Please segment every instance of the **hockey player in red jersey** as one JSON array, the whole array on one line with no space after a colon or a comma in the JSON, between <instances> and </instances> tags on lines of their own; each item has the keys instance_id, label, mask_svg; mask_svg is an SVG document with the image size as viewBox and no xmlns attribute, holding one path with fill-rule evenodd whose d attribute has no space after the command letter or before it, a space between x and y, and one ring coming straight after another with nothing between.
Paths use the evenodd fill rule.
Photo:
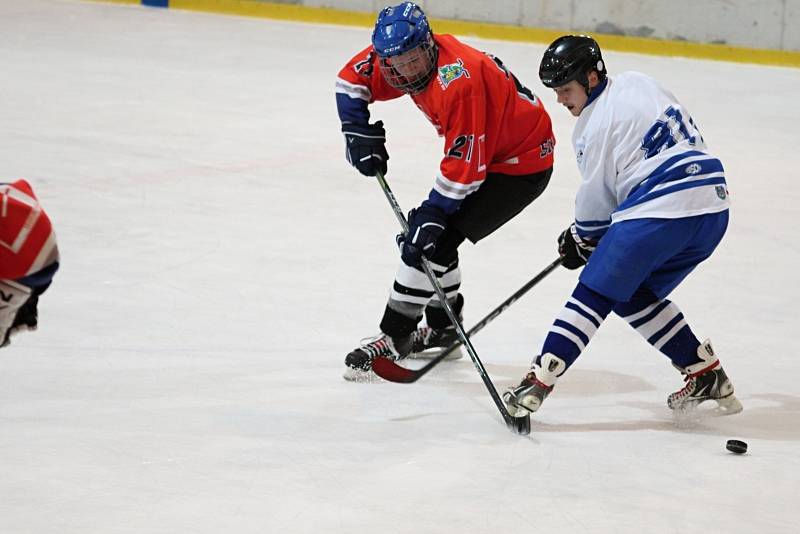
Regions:
<instances>
[{"instance_id":1,"label":"hockey player in red jersey","mask_svg":"<svg viewBox=\"0 0 800 534\"><path fill-rule=\"evenodd\" d=\"M505 67L501 60L473 48L448 35L434 35L422 10L414 3L406 2L381 10L372 37L372 44L354 56L339 73L336 85L337 106L345 138L347 159L362 175L375 176L377 172L386 173L389 156L385 144L385 130L381 121L370 124L369 104L408 95L444 139L443 157L428 198L408 214L409 231L397 237L402 259L380 325L381 333L348 354L345 362L350 371L370 371L373 358L379 355L398 359L436 347L444 347L456 340L456 333L421 268L421 256L428 258L455 312L460 315L464 302L459 290L461 280L457 249L466 238L475 244L511 219L540 195L547 186L552 172L554 139L550 119L540 100ZM425 314L427 326L417 327ZM348 371L346 378L358 375Z\"/></svg>"},{"instance_id":2,"label":"hockey player in red jersey","mask_svg":"<svg viewBox=\"0 0 800 534\"><path fill-rule=\"evenodd\" d=\"M59 255L55 237L50 220L41 207L30 185L24 180L18 180L12 183L0 183L0 348L8 345L12 334L29 329L36 329L38 323L37 298L48 288L59 265Z\"/></svg>"}]
</instances>

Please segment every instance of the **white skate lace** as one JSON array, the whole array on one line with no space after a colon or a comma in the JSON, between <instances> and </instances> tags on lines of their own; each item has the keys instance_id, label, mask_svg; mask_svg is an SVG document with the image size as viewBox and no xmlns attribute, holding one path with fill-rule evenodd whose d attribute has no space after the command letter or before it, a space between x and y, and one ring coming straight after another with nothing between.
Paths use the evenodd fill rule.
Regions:
<instances>
[{"instance_id":1,"label":"white skate lace","mask_svg":"<svg viewBox=\"0 0 800 534\"><path fill-rule=\"evenodd\" d=\"M434 332L433 329L427 326L424 326L417 329L413 334L413 340L414 344L420 343L425 348L429 343L430 338Z\"/></svg>"},{"instance_id":2,"label":"white skate lace","mask_svg":"<svg viewBox=\"0 0 800 534\"><path fill-rule=\"evenodd\" d=\"M515 388L511 388L515 397L521 397L527 395L535 395L534 391L537 389L542 392L543 396L547 396L554 386L549 386L539 380L533 372L529 372L523 379L519 385Z\"/></svg>"},{"instance_id":3,"label":"white skate lace","mask_svg":"<svg viewBox=\"0 0 800 534\"><path fill-rule=\"evenodd\" d=\"M399 356L390 338L384 334L379 334L375 336L364 338L360 341L361 349L368 353L370 357L381 356L392 356L397 357Z\"/></svg>"}]
</instances>

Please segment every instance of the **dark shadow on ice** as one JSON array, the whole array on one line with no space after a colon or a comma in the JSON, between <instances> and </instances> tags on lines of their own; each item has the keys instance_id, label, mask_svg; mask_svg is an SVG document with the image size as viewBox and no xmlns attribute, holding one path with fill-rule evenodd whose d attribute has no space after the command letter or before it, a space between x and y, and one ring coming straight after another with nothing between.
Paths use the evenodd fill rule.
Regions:
<instances>
[{"instance_id":1,"label":"dark shadow on ice","mask_svg":"<svg viewBox=\"0 0 800 534\"><path fill-rule=\"evenodd\" d=\"M666 397L671 387L680 387L680 381L658 388L640 376L602 370L572 369L557 385L558 398L566 399L604 397L603 404L609 408L604 421L581 423L560 423L533 421L533 432L592 432L648 430L699 433L724 436L731 435L755 439L800 441L800 396L780 394L748 394L738 391L737 396L744 406L743 413L726 416L711 416L709 408L716 405L712 402L705 403L698 412L688 416L675 414L666 407ZM471 362L463 360L443 368L429 378L446 382L448 389L476 399L487 395L486 389L477 376ZM491 364L485 366L499 393L518 381L526 370L519 366ZM663 394L654 393L653 402L622 400L615 403L609 396L651 391L655 392L663 388ZM614 405L640 410L649 414L646 418L614 420ZM548 419L552 421L553 412L548 409Z\"/></svg>"},{"instance_id":2,"label":"dark shadow on ice","mask_svg":"<svg viewBox=\"0 0 800 534\"><path fill-rule=\"evenodd\" d=\"M588 397L597 395L630 393L656 390L656 387L639 376L602 370L589 370L572 368L557 385L559 396L564 397ZM517 366L491 364L485 366L496 388L500 391L513 384L517 384L526 371L523 367ZM476 373L470 361L460 362L458 368L452 368L447 374L443 373L439 376L445 376L449 378L448 382L462 390L467 391L473 388L484 388L480 382L475 382ZM459 380L463 376L464 383Z\"/></svg>"}]
</instances>

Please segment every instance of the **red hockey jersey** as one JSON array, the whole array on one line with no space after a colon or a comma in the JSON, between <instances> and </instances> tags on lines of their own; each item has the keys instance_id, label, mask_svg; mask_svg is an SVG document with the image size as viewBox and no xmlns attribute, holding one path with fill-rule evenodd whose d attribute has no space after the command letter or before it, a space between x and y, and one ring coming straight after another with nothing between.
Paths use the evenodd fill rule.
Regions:
<instances>
[{"instance_id":1,"label":"red hockey jersey","mask_svg":"<svg viewBox=\"0 0 800 534\"><path fill-rule=\"evenodd\" d=\"M30 185L24 179L11 183L0 184L0 279L15 280L34 273L58 261L58 251L55 237L50 220L41 207Z\"/></svg>"},{"instance_id":2,"label":"red hockey jersey","mask_svg":"<svg viewBox=\"0 0 800 534\"><path fill-rule=\"evenodd\" d=\"M487 172L521 175L542 171L552 166L554 141L550 118L540 99L518 81L498 59L466 45L450 35L434 35L438 50L437 71L434 78L422 92L411 97L417 106L445 139L444 154L430 199L448 212L454 211L463 199L478 188L485 179ZM337 83L337 100L341 120L367 122L369 115L367 105L375 101L395 99L404 94L388 84L380 73L378 56L370 45L354 57L339 73Z\"/></svg>"}]
</instances>

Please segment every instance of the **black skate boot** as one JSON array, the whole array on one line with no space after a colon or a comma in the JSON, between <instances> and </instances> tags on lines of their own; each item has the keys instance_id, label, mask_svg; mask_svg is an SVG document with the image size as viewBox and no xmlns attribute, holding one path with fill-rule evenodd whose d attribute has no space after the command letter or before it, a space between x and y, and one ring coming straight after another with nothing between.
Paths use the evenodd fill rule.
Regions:
<instances>
[{"instance_id":1,"label":"black skate boot","mask_svg":"<svg viewBox=\"0 0 800 534\"><path fill-rule=\"evenodd\" d=\"M31 288L10 280L0 280L0 287L4 297L0 305L0 347L8 346L12 335L26 330L35 330L38 324L37 311L38 295L32 295Z\"/></svg>"},{"instance_id":2,"label":"black skate boot","mask_svg":"<svg viewBox=\"0 0 800 534\"><path fill-rule=\"evenodd\" d=\"M37 306L38 302L38 295L33 295L28 299L18 311L13 322L11 329L14 332L27 330L34 331L38 328L38 310Z\"/></svg>"},{"instance_id":3,"label":"black skate boot","mask_svg":"<svg viewBox=\"0 0 800 534\"><path fill-rule=\"evenodd\" d=\"M37 311L38 296L34 295L27 300L17 312L12 325L6 332L4 338L0 347L8 346L11 336L24 331L35 331L38 326L38 309Z\"/></svg>"},{"instance_id":4,"label":"black skate boot","mask_svg":"<svg viewBox=\"0 0 800 534\"><path fill-rule=\"evenodd\" d=\"M443 308L433 303L426 308L425 313L428 325L419 327L412 334L413 343L411 358L429 359L434 358L441 354L443 350L459 340L456 330ZM464 295L458 294L450 303L452 310L463 324L463 317L462 312L464 304ZM464 357L460 347L451 352L445 359L450 360Z\"/></svg>"},{"instance_id":5,"label":"black skate boot","mask_svg":"<svg viewBox=\"0 0 800 534\"><path fill-rule=\"evenodd\" d=\"M691 365L684 369L679 369L685 376L685 386L680 390L669 395L667 402L669 408L675 411L684 413L693 411L702 403L709 400L715 400L718 406L712 411L712 415L729 415L741 412L744 407L734 395L734 387L721 366L717 357L712 348L710 340L706 340L698 349L698 356L702 359L699 363Z\"/></svg>"},{"instance_id":6,"label":"black skate boot","mask_svg":"<svg viewBox=\"0 0 800 534\"><path fill-rule=\"evenodd\" d=\"M347 367L344 378L348 380L357 381L370 378L373 358L381 356L396 360L404 359L410 354L412 346L412 335L404 338L394 338L382 333L374 337L362 339L361 346L353 350L346 356L345 363Z\"/></svg>"},{"instance_id":7,"label":"black skate boot","mask_svg":"<svg viewBox=\"0 0 800 534\"><path fill-rule=\"evenodd\" d=\"M459 340L455 327L451 327L442 329L434 329L428 326L423 326L418 328L412 335L412 344L411 353L408 357L422 359L431 359L437 357L443 350ZM460 347L448 353L445 359L450 360L461 358L463 354Z\"/></svg>"},{"instance_id":8,"label":"black skate boot","mask_svg":"<svg viewBox=\"0 0 800 534\"><path fill-rule=\"evenodd\" d=\"M563 360L551 354L545 354L539 358L539 362L535 364L517 387L511 388L504 392L503 397L510 415L518 417L536 412L552 390L557 379L566 369L566 365Z\"/></svg>"}]
</instances>

